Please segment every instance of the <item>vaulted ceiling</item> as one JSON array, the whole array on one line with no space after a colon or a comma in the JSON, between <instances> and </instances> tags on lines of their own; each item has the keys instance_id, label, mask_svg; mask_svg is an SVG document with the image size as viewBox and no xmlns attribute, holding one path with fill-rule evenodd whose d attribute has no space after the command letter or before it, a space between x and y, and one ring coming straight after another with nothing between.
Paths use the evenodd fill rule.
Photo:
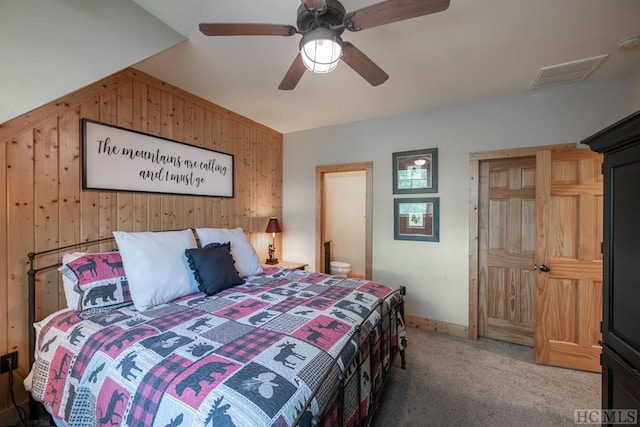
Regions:
<instances>
[{"instance_id":1,"label":"vaulted ceiling","mask_svg":"<svg viewBox=\"0 0 640 427\"><path fill-rule=\"evenodd\" d=\"M174 36L150 32L147 26L127 26L124 14L131 16L131 0L108 1L122 13L100 14L102 20L112 23L111 31L96 35L85 29L68 33L67 46L76 55L90 55L88 51L74 50L73 43L89 42L113 64L111 73L129 65L284 133L472 101L527 90L541 68L602 55L609 55L588 79L606 78L628 73L640 78L640 48L621 50L616 47L623 38L640 34L640 0L453 0L445 11L358 32L344 32L343 39L354 44L390 75L389 80L374 88L344 63L328 75L306 72L293 91L281 91L277 87L297 53L300 36L246 36L206 37L197 29L200 22L239 22L295 25L298 0L132 0L174 30ZM43 19L42 26L23 24L26 34L33 34L32 43L41 43L43 52L54 33L67 31L69 23L48 23ZM123 53L158 34L165 38L163 50L150 48L115 62L119 48ZM379 0L341 0L348 12L373 4ZM89 9L85 0L66 0L64 6L74 13L79 8ZM0 71L4 84L13 88L26 76L8 76ZM106 51L101 49L113 38L121 37L124 30L128 39ZM64 71L64 64L49 63L52 73ZM37 6L41 1L20 0Z\"/></svg>"},{"instance_id":2,"label":"vaulted ceiling","mask_svg":"<svg viewBox=\"0 0 640 427\"><path fill-rule=\"evenodd\" d=\"M374 88L343 63L331 74L306 73L294 91L278 91L278 86L296 54L300 37L260 36L206 37L198 31L198 22L259 22L295 25L299 0L193 0L185 15L182 2L147 0L135 0L142 6L187 37L188 41L140 63L135 67L285 133L289 132L480 99L526 90L538 74L540 68L605 54L610 55L589 78L599 78L640 70L640 48L623 52L615 48L622 38L640 33L640 1L633 0L453 0L446 11L355 33L344 32L343 39L353 43L390 75L389 80ZM372 4L377 0L344 0L343 4L348 12Z\"/></svg>"}]
</instances>

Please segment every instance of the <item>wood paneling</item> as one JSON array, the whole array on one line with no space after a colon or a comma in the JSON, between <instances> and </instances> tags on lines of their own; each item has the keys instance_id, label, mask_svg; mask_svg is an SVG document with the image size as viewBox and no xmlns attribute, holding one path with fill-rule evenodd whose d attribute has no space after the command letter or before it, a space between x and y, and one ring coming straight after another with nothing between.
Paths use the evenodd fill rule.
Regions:
<instances>
[{"instance_id":1,"label":"wood paneling","mask_svg":"<svg viewBox=\"0 0 640 427\"><path fill-rule=\"evenodd\" d=\"M26 254L110 235L115 230L139 231L194 227L244 227L261 258L266 258L268 239L264 231L268 216L282 216L282 134L133 69L127 69L0 126L0 354L19 350L19 368L16 372L15 384L18 401L24 401L27 396L21 382L28 372L28 348ZM223 198L86 190L81 190L81 121L84 117L173 139L190 144L234 154L235 198ZM36 314L41 317L66 305L57 271L41 276L36 291L43 298ZM0 414L11 407L5 374L0 379ZM57 261L57 255L49 259Z\"/></svg>"}]
</instances>

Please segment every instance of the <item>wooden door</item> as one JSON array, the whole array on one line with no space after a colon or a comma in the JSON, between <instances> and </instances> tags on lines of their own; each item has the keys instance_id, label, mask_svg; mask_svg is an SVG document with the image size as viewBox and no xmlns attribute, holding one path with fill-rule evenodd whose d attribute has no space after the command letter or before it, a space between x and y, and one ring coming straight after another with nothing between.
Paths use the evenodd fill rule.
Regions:
<instances>
[{"instance_id":1,"label":"wooden door","mask_svg":"<svg viewBox=\"0 0 640 427\"><path fill-rule=\"evenodd\" d=\"M539 267L536 273L536 320L534 340L536 362L564 367L600 372L600 322L602 318L602 263L601 244L603 236L603 205L602 156L587 149L570 149L566 150L542 150L538 152L536 165L537 237L536 263Z\"/></svg>"},{"instance_id":2,"label":"wooden door","mask_svg":"<svg viewBox=\"0 0 640 427\"><path fill-rule=\"evenodd\" d=\"M495 339L533 346L535 311L534 299L535 291L535 273L533 267L535 263L536 226L535 179L536 157L527 157L518 159L502 159L482 162L480 166L479 283L479 335Z\"/></svg>"}]
</instances>

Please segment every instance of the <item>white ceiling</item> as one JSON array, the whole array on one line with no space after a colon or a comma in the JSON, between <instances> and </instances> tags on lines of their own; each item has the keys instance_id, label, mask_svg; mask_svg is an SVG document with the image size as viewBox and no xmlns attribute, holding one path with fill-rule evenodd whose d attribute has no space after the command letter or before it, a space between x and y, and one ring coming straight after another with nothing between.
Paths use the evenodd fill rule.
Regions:
<instances>
[{"instance_id":1,"label":"white ceiling","mask_svg":"<svg viewBox=\"0 0 640 427\"><path fill-rule=\"evenodd\" d=\"M307 71L294 91L281 91L276 88L297 53L300 36L284 37L274 36L205 37L198 30L199 22L231 22L270 23L295 25L298 0L133 0L166 24L189 39L134 66L138 69L279 131L285 133L476 100L527 90L540 68L608 53L608 58L589 78L604 78L627 73L640 73L640 48L624 51L616 50L618 42L629 35L640 34L640 0L453 0L446 11L355 33L345 32L342 39L352 42L390 75L389 81L374 88L343 63L331 74L313 74ZM379 0L342 0L348 12L372 4Z\"/></svg>"}]
</instances>

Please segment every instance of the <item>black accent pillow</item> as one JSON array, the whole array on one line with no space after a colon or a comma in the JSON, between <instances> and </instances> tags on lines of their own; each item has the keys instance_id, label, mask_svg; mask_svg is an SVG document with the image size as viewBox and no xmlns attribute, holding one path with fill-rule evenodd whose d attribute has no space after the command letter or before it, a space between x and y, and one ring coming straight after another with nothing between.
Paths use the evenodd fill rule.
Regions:
<instances>
[{"instance_id":1,"label":"black accent pillow","mask_svg":"<svg viewBox=\"0 0 640 427\"><path fill-rule=\"evenodd\" d=\"M185 254L187 258L189 266L193 272L196 281L200 290L208 295L212 295L223 290L244 283L234 266L234 262L230 250L230 243L221 244L215 243L196 249L186 249Z\"/></svg>"}]
</instances>

